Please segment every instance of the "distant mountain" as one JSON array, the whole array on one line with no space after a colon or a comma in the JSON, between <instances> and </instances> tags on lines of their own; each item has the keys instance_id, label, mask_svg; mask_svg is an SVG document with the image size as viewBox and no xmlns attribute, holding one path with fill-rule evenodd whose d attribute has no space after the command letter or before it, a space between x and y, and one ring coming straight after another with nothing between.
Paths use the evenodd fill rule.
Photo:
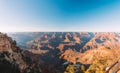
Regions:
<instances>
[{"instance_id":1,"label":"distant mountain","mask_svg":"<svg viewBox=\"0 0 120 73\"><path fill-rule=\"evenodd\" d=\"M109 33L105 32L107 33L95 33L94 37L88 42L86 44L83 48L86 49L96 49L101 47L105 47L111 49L120 48L120 44L119 46L120 42L120 33Z\"/></svg>"},{"instance_id":2,"label":"distant mountain","mask_svg":"<svg viewBox=\"0 0 120 73\"><path fill-rule=\"evenodd\" d=\"M18 45L24 49L28 49L31 50L31 51L39 54L40 53L44 53L50 50L51 49L56 49L60 51L60 52L64 52L66 50L70 48L70 49L80 52L84 52L91 49L97 49L101 47L105 47L110 49L115 48L120 48L119 43L120 45L120 33L110 32L93 32L95 33L89 32L27 32L23 33L14 33L16 34L9 33L8 35L12 37L13 39L17 41Z\"/></svg>"},{"instance_id":3,"label":"distant mountain","mask_svg":"<svg viewBox=\"0 0 120 73\"><path fill-rule=\"evenodd\" d=\"M18 45L20 45L24 49L28 48L26 49L33 49L37 45L41 46L40 45L44 46L42 45L46 46L45 45L49 47L50 49L50 47L55 48L61 49L61 51L66 49L70 48L74 49L78 51L82 51L81 52L85 50L82 49L84 45L94 37L94 33L82 32L83 33L75 32L33 32L29 33L31 32L27 33L27 32L25 33L9 33L8 35L12 37L13 39L17 41ZM63 50L62 45L65 45L63 46L64 48Z\"/></svg>"}]
</instances>

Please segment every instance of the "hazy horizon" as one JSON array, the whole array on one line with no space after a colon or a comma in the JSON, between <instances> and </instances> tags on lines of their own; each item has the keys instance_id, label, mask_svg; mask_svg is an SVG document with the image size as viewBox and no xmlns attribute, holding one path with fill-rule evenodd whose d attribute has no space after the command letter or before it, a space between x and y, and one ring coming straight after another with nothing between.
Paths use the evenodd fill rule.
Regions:
<instances>
[{"instance_id":1,"label":"hazy horizon","mask_svg":"<svg viewBox=\"0 0 120 73\"><path fill-rule=\"evenodd\" d=\"M119 17L120 19L120 1L118 0L77 0L50 0L52 1L46 0L22 0L18 1L14 0L4 0L0 1L0 31L3 32L52 32L70 32L68 31L77 32L118 32L120 31L119 27L120 22Z\"/></svg>"}]
</instances>

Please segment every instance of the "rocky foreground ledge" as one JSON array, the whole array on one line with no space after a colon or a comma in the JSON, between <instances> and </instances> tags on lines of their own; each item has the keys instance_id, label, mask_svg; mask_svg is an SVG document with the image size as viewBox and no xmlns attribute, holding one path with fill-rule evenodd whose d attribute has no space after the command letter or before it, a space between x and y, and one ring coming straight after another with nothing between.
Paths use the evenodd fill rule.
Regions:
<instances>
[{"instance_id":1,"label":"rocky foreground ledge","mask_svg":"<svg viewBox=\"0 0 120 73\"><path fill-rule=\"evenodd\" d=\"M41 69L41 63L39 59L35 56L34 57L32 56L33 57L29 56L33 53L31 53L30 52L21 50L16 44L16 41L12 40L12 38L8 37L6 34L0 33L0 73L43 73ZM28 53L30 54L26 55L26 53Z\"/></svg>"}]
</instances>

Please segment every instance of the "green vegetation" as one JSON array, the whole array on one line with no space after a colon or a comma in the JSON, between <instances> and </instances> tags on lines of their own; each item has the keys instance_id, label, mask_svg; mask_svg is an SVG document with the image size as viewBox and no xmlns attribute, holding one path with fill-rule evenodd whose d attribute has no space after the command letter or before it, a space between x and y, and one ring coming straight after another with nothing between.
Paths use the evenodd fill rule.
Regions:
<instances>
[{"instance_id":1,"label":"green vegetation","mask_svg":"<svg viewBox=\"0 0 120 73\"><path fill-rule=\"evenodd\" d=\"M79 73L85 73L85 68L83 64L81 67L81 72Z\"/></svg>"},{"instance_id":2,"label":"green vegetation","mask_svg":"<svg viewBox=\"0 0 120 73\"><path fill-rule=\"evenodd\" d=\"M66 71L64 73L75 73L74 70L75 72L75 68L74 65L69 65L68 67L67 65Z\"/></svg>"},{"instance_id":3,"label":"green vegetation","mask_svg":"<svg viewBox=\"0 0 120 73\"><path fill-rule=\"evenodd\" d=\"M108 64L108 59L107 58L97 57L96 57L93 62L93 64L88 68L90 69L86 69L88 70L84 73L104 73L106 68L107 66L108 68L109 62Z\"/></svg>"},{"instance_id":4,"label":"green vegetation","mask_svg":"<svg viewBox=\"0 0 120 73\"><path fill-rule=\"evenodd\" d=\"M65 72L63 73L105 73L105 70L110 64L109 65L110 61L114 61L110 59L112 58L108 57L104 57L96 56L98 57L94 57L93 63L87 68L85 65L81 65L78 69L75 65L68 65L66 68Z\"/></svg>"},{"instance_id":5,"label":"green vegetation","mask_svg":"<svg viewBox=\"0 0 120 73\"><path fill-rule=\"evenodd\" d=\"M85 65L81 65L80 67L77 67L73 65L68 65L66 68L65 72L63 73L85 73L85 69L86 70L84 66Z\"/></svg>"},{"instance_id":6,"label":"green vegetation","mask_svg":"<svg viewBox=\"0 0 120 73\"><path fill-rule=\"evenodd\" d=\"M3 73L20 73L20 71L18 65L15 63L10 62L12 61L7 60L9 58L10 60L9 53L10 52L5 51L4 52L0 52L0 72ZM6 58L7 56L7 59Z\"/></svg>"}]
</instances>

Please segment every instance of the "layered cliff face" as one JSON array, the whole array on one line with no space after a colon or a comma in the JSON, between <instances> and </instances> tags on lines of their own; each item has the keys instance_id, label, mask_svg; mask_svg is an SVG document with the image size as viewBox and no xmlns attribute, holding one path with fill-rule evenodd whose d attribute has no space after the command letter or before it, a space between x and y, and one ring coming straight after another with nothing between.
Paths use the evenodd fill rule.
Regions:
<instances>
[{"instance_id":1,"label":"layered cliff face","mask_svg":"<svg viewBox=\"0 0 120 73\"><path fill-rule=\"evenodd\" d=\"M118 33L109 33L105 32L107 33L95 33L94 37L88 42L86 44L83 48L84 49L96 49L102 47L104 47L110 49L115 49L120 48L120 34Z\"/></svg>"},{"instance_id":2,"label":"layered cliff face","mask_svg":"<svg viewBox=\"0 0 120 73\"><path fill-rule=\"evenodd\" d=\"M34 49L38 50L36 49L41 48L43 49L39 49L43 51L43 50L47 50L47 48L58 48L61 52L69 48L82 52L85 50L83 49L82 49L84 45L94 37L94 34L93 33L83 32L78 33L80 32L40 32L36 33L32 32L34 33L30 32L32 33L22 33L8 34L19 43L17 44L20 45L24 50L27 46L28 49ZM44 49L45 46L46 49Z\"/></svg>"},{"instance_id":3,"label":"layered cliff face","mask_svg":"<svg viewBox=\"0 0 120 73\"><path fill-rule=\"evenodd\" d=\"M26 53L17 46L16 47L16 42L14 41L9 37L5 34L0 33L0 73L41 73L40 65L41 61L40 63L39 58L37 59L38 58L34 56L34 59L33 57L29 57L26 55L25 55ZM36 62L38 63L35 63Z\"/></svg>"},{"instance_id":4,"label":"layered cliff face","mask_svg":"<svg viewBox=\"0 0 120 73\"><path fill-rule=\"evenodd\" d=\"M120 49L120 33L110 32L98 32L100 33L94 32L96 33L88 32L52 32L40 32L35 33L25 33L21 35L23 37L18 36L19 33L15 34L11 34L12 37L17 40L18 44L20 43L23 49L26 48L27 48L28 51L33 53L40 57L40 59L42 59L44 63L50 66L55 69L63 72L62 65L65 61L70 62L74 64L79 63L81 63L85 65L90 65L90 66L86 72L88 73L92 73L89 71L97 71L96 66L99 67L100 71L104 72L106 67L111 65L112 64L116 61L119 61L120 55L119 57ZM23 40L24 40L24 44L21 44ZM103 62L104 60L104 64ZM22 39L23 38L25 39Z\"/></svg>"},{"instance_id":5,"label":"layered cliff face","mask_svg":"<svg viewBox=\"0 0 120 73\"><path fill-rule=\"evenodd\" d=\"M19 33L11 34L9 35L13 37L13 39L15 39L18 43L18 45L24 49L36 49L38 52L35 53L39 53L39 51L43 53L47 52L49 50L46 48L56 48L62 52L68 49L69 48L70 48L79 52L84 52L91 49L96 49L102 47L106 47L110 49L115 48L120 48L119 43L120 45L120 35L119 33L111 32L97 32L99 33L95 32L96 33L88 32L35 32L37 33L33 32L34 33L30 32L32 33Z\"/></svg>"}]
</instances>

